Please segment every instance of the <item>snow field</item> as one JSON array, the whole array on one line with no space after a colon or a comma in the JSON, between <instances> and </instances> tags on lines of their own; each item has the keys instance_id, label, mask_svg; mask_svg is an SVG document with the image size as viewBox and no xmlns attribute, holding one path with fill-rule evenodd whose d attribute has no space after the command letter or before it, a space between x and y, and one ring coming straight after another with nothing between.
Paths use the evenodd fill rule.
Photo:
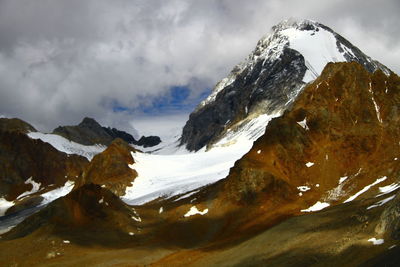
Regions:
<instances>
[{"instance_id":1,"label":"snow field","mask_svg":"<svg viewBox=\"0 0 400 267\"><path fill-rule=\"evenodd\" d=\"M62 152L69 154L75 154L83 156L90 160L97 154L100 153L106 149L106 147L101 145L87 146L83 145L70 141L63 137L58 135L52 134L46 134L39 132L31 132L27 135L33 139L39 139L51 145L56 149Z\"/></svg>"}]
</instances>

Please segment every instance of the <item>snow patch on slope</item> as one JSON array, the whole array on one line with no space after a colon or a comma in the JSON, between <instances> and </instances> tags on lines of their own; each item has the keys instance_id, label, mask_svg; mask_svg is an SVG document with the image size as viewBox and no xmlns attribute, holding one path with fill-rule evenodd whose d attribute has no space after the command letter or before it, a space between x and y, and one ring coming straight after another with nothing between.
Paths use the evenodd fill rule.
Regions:
<instances>
[{"instance_id":1,"label":"snow patch on slope","mask_svg":"<svg viewBox=\"0 0 400 267\"><path fill-rule=\"evenodd\" d=\"M331 32L319 27L317 31L313 31L299 30L292 27L282 31L283 35L287 36L290 48L294 49L303 55L308 69L303 79L304 82L308 83L317 78L321 73L326 64L330 62L345 62L346 60L342 53L339 50L336 44L337 41L335 37Z\"/></svg>"},{"instance_id":2,"label":"snow patch on slope","mask_svg":"<svg viewBox=\"0 0 400 267\"><path fill-rule=\"evenodd\" d=\"M367 210L370 209L381 206L394 199L395 197L395 195L392 196L387 198L380 201L375 204L368 207Z\"/></svg>"},{"instance_id":3,"label":"snow patch on slope","mask_svg":"<svg viewBox=\"0 0 400 267\"><path fill-rule=\"evenodd\" d=\"M330 204L325 202L321 202L319 201L317 202L312 206L306 209L301 210L301 212L311 212L318 211L324 209L329 206L330 206Z\"/></svg>"},{"instance_id":4,"label":"snow patch on slope","mask_svg":"<svg viewBox=\"0 0 400 267\"><path fill-rule=\"evenodd\" d=\"M377 184L381 183L382 182L388 178L385 176L383 177L378 179L373 183L365 187L354 195L349 198L345 201L343 202L346 203L352 201L358 197L360 195L364 193L369 190L369 189Z\"/></svg>"},{"instance_id":5,"label":"snow patch on slope","mask_svg":"<svg viewBox=\"0 0 400 267\"><path fill-rule=\"evenodd\" d=\"M372 243L374 244L372 245L380 245L384 243L384 239L380 239L372 238L367 240Z\"/></svg>"},{"instance_id":6,"label":"snow patch on slope","mask_svg":"<svg viewBox=\"0 0 400 267\"><path fill-rule=\"evenodd\" d=\"M66 195L71 192L74 187L74 181L67 181L64 185L60 187L42 194L41 195L43 198L41 205L45 205L57 199Z\"/></svg>"},{"instance_id":7,"label":"snow patch on slope","mask_svg":"<svg viewBox=\"0 0 400 267\"><path fill-rule=\"evenodd\" d=\"M4 198L0 198L0 216L4 216L5 212L16 203L12 202L14 201L8 201Z\"/></svg>"},{"instance_id":8,"label":"snow patch on slope","mask_svg":"<svg viewBox=\"0 0 400 267\"><path fill-rule=\"evenodd\" d=\"M33 139L39 139L44 142L48 143L58 150L65 153L70 154L75 154L86 157L90 161L95 155L100 153L104 151L106 147L101 145L87 146L70 141L63 137L58 135L52 134L46 134L39 132L31 132L27 135Z\"/></svg>"},{"instance_id":9,"label":"snow patch on slope","mask_svg":"<svg viewBox=\"0 0 400 267\"><path fill-rule=\"evenodd\" d=\"M17 197L18 200L28 195L33 194L39 191L41 184L42 183L38 183L33 180L31 176L29 179L25 181L25 184L30 184L32 185L32 189L23 193Z\"/></svg>"},{"instance_id":10,"label":"snow patch on slope","mask_svg":"<svg viewBox=\"0 0 400 267\"><path fill-rule=\"evenodd\" d=\"M248 121L243 123L239 126L237 130L228 129L226 133L223 136L217 143L212 146L214 147L222 147L229 146L241 141L246 140L253 142L263 135L265 132L266 127L271 119L280 116L282 112L278 110L276 113L270 114L262 114Z\"/></svg>"},{"instance_id":11,"label":"snow patch on slope","mask_svg":"<svg viewBox=\"0 0 400 267\"><path fill-rule=\"evenodd\" d=\"M138 152L132 153L135 163L129 166L138 172L138 176L134 181L131 186L127 188L122 200L131 205L139 205L151 201L160 197L167 198L185 193L215 182L226 177L233 166L235 161L251 149L252 142L243 138L241 141L232 146L214 148L208 151L202 150L195 153L164 155L147 154Z\"/></svg>"},{"instance_id":12,"label":"snow patch on slope","mask_svg":"<svg viewBox=\"0 0 400 267\"><path fill-rule=\"evenodd\" d=\"M382 193L377 196L381 196L392 192L398 189L399 187L400 189L400 184L393 183L387 186L381 187L379 187L379 191Z\"/></svg>"},{"instance_id":13,"label":"snow patch on slope","mask_svg":"<svg viewBox=\"0 0 400 267\"><path fill-rule=\"evenodd\" d=\"M230 169L238 159L250 150L255 140L265 133L266 126L271 119L280 114L269 115L263 114L251 120L237 131L230 131L216 144L209 151L204 148L196 152L190 152L183 148L179 149L171 154L166 154L161 151L152 154L137 152L131 154L136 162L128 167L136 170L138 174L131 186L126 188L125 195L120 198L129 205L140 205L161 197L168 198L194 191L199 188L216 182L227 177ZM166 147L167 151L171 153L170 147Z\"/></svg>"},{"instance_id":14,"label":"snow patch on slope","mask_svg":"<svg viewBox=\"0 0 400 267\"><path fill-rule=\"evenodd\" d=\"M196 206L192 206L190 210L183 216L185 217L189 217L197 214L202 215L204 215L208 213L208 209L204 209L203 211L199 211Z\"/></svg>"}]
</instances>

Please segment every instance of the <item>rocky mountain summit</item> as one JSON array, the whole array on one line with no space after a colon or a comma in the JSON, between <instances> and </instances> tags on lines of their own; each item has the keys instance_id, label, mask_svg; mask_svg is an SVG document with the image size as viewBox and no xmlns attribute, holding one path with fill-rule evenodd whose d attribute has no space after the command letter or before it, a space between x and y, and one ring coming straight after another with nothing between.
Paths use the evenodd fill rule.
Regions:
<instances>
[{"instance_id":1,"label":"rocky mountain summit","mask_svg":"<svg viewBox=\"0 0 400 267\"><path fill-rule=\"evenodd\" d=\"M389 69L366 55L343 37L325 25L309 20L301 21L284 21L272 28L272 34L260 40L255 49L244 62L234 67L230 74L216 85L211 95L199 105L189 118L182 132L181 144L192 151L214 143L221 139L226 132L235 128L240 131L249 120L261 114L268 114L279 113L284 111L306 84L319 76L325 65L329 62L357 62L370 72L380 69L386 74L390 73Z\"/></svg>"}]
</instances>

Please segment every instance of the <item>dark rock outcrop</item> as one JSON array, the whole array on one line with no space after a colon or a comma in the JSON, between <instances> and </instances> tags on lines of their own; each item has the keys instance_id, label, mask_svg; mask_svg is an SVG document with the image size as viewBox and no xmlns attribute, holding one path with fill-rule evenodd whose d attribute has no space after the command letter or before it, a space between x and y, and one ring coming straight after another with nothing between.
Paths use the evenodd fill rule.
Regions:
<instances>
[{"instance_id":1,"label":"dark rock outcrop","mask_svg":"<svg viewBox=\"0 0 400 267\"><path fill-rule=\"evenodd\" d=\"M111 143L114 137L108 133L112 132L105 129L98 123L94 119L90 118L84 118L82 122L76 126L61 126L53 130L53 134L57 134L64 137L69 140L80 144L87 145L93 145L97 144L108 145Z\"/></svg>"},{"instance_id":2,"label":"dark rock outcrop","mask_svg":"<svg viewBox=\"0 0 400 267\"><path fill-rule=\"evenodd\" d=\"M114 139L119 138L123 140L128 143L134 144L137 142L133 136L123 131L121 131L115 128L105 127L101 127Z\"/></svg>"},{"instance_id":3,"label":"dark rock outcrop","mask_svg":"<svg viewBox=\"0 0 400 267\"><path fill-rule=\"evenodd\" d=\"M61 126L54 129L53 134L57 134L64 137L69 140L80 144L87 145L91 145L100 144L108 146L112 143L114 139L119 138L130 144L132 144L147 147L155 146L161 142L160 138L156 136L151 136L147 137L143 136L138 142L132 135L123 131L118 130L114 128L106 127L101 126L98 122L91 118L85 117L81 123L76 126Z\"/></svg>"},{"instance_id":4,"label":"dark rock outcrop","mask_svg":"<svg viewBox=\"0 0 400 267\"><path fill-rule=\"evenodd\" d=\"M136 143L136 145L145 147L152 147L157 145L161 143L161 141L160 137L156 136L142 136Z\"/></svg>"}]
</instances>

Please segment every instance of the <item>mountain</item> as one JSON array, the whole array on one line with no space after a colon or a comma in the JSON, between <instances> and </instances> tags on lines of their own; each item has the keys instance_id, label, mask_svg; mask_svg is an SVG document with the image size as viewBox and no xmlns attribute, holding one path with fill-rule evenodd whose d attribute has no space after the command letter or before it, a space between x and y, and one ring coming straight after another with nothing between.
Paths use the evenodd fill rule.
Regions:
<instances>
[{"instance_id":1,"label":"mountain","mask_svg":"<svg viewBox=\"0 0 400 267\"><path fill-rule=\"evenodd\" d=\"M7 209L16 205L31 206L35 206L44 201L49 201L54 199L48 191L55 190L59 190L69 183L74 183L81 174L88 163L86 158L76 155L68 155L57 150L49 144L39 140L31 139L25 132L34 128L26 123L17 119L0 119L2 127L0 129L0 215L4 215ZM37 195L38 192L46 195L33 200L29 203L29 195Z\"/></svg>"},{"instance_id":2,"label":"mountain","mask_svg":"<svg viewBox=\"0 0 400 267\"><path fill-rule=\"evenodd\" d=\"M181 139L181 145L185 145L189 151L198 150L205 146L211 146L233 131L239 132L262 114L279 114L288 107L305 85L319 76L325 65L329 62L358 62L371 73L380 68L387 76L391 71L380 63L373 60L344 38L325 25L310 20L294 21L289 20L280 23L272 28L272 34L260 40L255 49L244 62L234 67L230 74L216 85L209 97L201 103L191 115L183 129ZM267 123L261 123L257 130L264 129Z\"/></svg>"},{"instance_id":3,"label":"mountain","mask_svg":"<svg viewBox=\"0 0 400 267\"><path fill-rule=\"evenodd\" d=\"M102 126L96 121L94 119L85 117L77 126L60 126L53 130L53 134L56 134L76 143L88 146L95 145L110 145L112 141L116 138L120 138L128 143L137 145L147 147L158 145L161 141L160 137L154 136L146 137L142 136L142 138L138 141L131 135L123 131L118 130L114 128L104 127Z\"/></svg>"},{"instance_id":4,"label":"mountain","mask_svg":"<svg viewBox=\"0 0 400 267\"><path fill-rule=\"evenodd\" d=\"M237 161L227 177L184 198L180 196L173 199L177 203L175 208L166 207L166 203L160 203L169 213L184 216L194 209L186 224L195 224L209 240L206 246L176 253L159 261L156 265L233 266L315 266L342 265L357 266L373 262L390 266L398 260L399 228L400 219L398 213L400 190L399 139L399 122L400 78L393 73L387 76L381 70L371 73L358 63L329 63L316 80L305 87L291 106L279 117L272 119L266 128L265 134L256 141L250 151Z\"/></svg>"},{"instance_id":5,"label":"mountain","mask_svg":"<svg viewBox=\"0 0 400 267\"><path fill-rule=\"evenodd\" d=\"M400 189L399 140L400 78L381 64L370 59L327 27L311 21L281 23L275 27L273 35L259 43L260 52L238 68L231 85L225 85L194 111L188 123L194 129L187 137L195 149L209 147L193 153L183 149L171 155L142 153L118 137L89 161L77 155L74 159L86 162L79 168L61 172L69 182L49 192L54 197L27 215L16 212L0 217L0 258L5 265L74 266L305 266L397 266L400 259ZM10 135L3 145L12 156L3 155L5 164L17 164L22 149L46 145L45 152L53 151L55 160L67 161L71 157L24 133L6 131ZM101 138L96 132L104 128L88 118L82 127L68 128L71 136ZM22 192L29 199L33 196L45 198L38 180L34 177L23 180L31 185ZM220 115L227 111L233 119L232 123L201 117L217 111ZM70 172L74 173L73 188L69 186ZM6 199L0 199L0 207L9 204ZM38 154L38 168L42 159L40 152L33 151ZM21 135L23 141L11 139ZM47 169L52 170L52 166L43 165ZM92 133L82 133L80 128Z\"/></svg>"},{"instance_id":6,"label":"mountain","mask_svg":"<svg viewBox=\"0 0 400 267\"><path fill-rule=\"evenodd\" d=\"M371 74L359 63L329 63L317 79L305 87L290 107L281 116L271 120L264 133L254 144L250 151L237 161L226 178L190 193L185 192L169 199L160 198L141 206L129 206L109 190L103 187L108 177L97 177L103 172L110 173L114 163L107 164L108 152L119 156L115 158L134 168L141 164L120 149L125 145L118 140L115 147L94 158L93 163L87 170L96 170L97 174L65 196L53 202L2 236L0 243L0 257L7 263L13 263L21 251L27 251L19 262L27 265L35 263L41 265L138 265L143 264L155 266L306 266L349 265L354 266L379 264L394 266L398 259L399 231L400 167L398 159L400 78L392 73L388 76L379 70ZM153 165L162 168L158 163Z\"/></svg>"}]
</instances>

